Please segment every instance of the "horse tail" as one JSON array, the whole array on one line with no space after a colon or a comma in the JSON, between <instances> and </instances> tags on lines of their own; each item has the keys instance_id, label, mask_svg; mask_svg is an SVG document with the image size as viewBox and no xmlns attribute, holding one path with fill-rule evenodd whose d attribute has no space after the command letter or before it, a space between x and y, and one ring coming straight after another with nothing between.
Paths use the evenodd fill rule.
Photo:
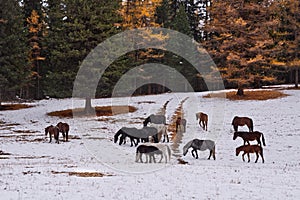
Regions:
<instances>
[{"instance_id":1,"label":"horse tail","mask_svg":"<svg viewBox=\"0 0 300 200\"><path fill-rule=\"evenodd\" d=\"M166 145L168 153L168 159L170 163L171 155L171 150L169 146L167 145Z\"/></svg>"},{"instance_id":2,"label":"horse tail","mask_svg":"<svg viewBox=\"0 0 300 200\"><path fill-rule=\"evenodd\" d=\"M185 156L187 154L188 150L191 146L193 142L193 140L189 141L183 148L183 155Z\"/></svg>"},{"instance_id":3,"label":"horse tail","mask_svg":"<svg viewBox=\"0 0 300 200\"><path fill-rule=\"evenodd\" d=\"M262 138L262 142L264 146L266 146L264 136L262 132L261 134Z\"/></svg>"},{"instance_id":4,"label":"horse tail","mask_svg":"<svg viewBox=\"0 0 300 200\"><path fill-rule=\"evenodd\" d=\"M253 121L254 120L250 119L250 132L253 132Z\"/></svg>"}]
</instances>

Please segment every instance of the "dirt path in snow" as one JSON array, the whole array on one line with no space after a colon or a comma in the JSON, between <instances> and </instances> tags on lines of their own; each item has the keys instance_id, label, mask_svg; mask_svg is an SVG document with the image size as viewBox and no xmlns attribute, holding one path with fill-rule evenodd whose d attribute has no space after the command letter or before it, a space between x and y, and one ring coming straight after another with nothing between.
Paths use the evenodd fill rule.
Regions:
<instances>
[{"instance_id":1,"label":"dirt path in snow","mask_svg":"<svg viewBox=\"0 0 300 200\"><path fill-rule=\"evenodd\" d=\"M177 158L181 157L181 153L180 152L179 147L182 142L183 132L181 131L176 132L176 121L178 117L182 117L180 118L184 119L184 115L183 106L184 102L188 99L188 97L184 99L180 102L180 103L173 115L171 121L171 122L168 126L168 132L171 132L171 139L172 143L171 146L170 146L174 156Z\"/></svg>"}]
</instances>

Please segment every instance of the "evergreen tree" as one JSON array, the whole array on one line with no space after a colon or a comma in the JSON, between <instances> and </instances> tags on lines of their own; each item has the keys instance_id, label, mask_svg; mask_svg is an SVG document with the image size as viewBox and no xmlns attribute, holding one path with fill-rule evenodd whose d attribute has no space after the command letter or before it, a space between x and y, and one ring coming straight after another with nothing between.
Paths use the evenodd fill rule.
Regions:
<instances>
[{"instance_id":1,"label":"evergreen tree","mask_svg":"<svg viewBox=\"0 0 300 200\"><path fill-rule=\"evenodd\" d=\"M4 0L0 0L1 7L0 10L0 64L0 101L15 98L16 95L22 97L26 96L25 91L28 86L31 73L26 64L27 62L26 58L27 48L25 44L25 34L23 24L23 18L19 1L15 0L8 1Z\"/></svg>"},{"instance_id":2,"label":"evergreen tree","mask_svg":"<svg viewBox=\"0 0 300 200\"><path fill-rule=\"evenodd\" d=\"M276 12L279 23L277 29L273 30L272 35L276 43L276 48L274 53L276 53L276 59L274 63L286 66L292 75L294 72L294 78L295 87L298 87L300 62L300 52L299 54L300 48L300 2L296 0L285 0L283 1L276 1L276 6L272 7Z\"/></svg>"}]
</instances>

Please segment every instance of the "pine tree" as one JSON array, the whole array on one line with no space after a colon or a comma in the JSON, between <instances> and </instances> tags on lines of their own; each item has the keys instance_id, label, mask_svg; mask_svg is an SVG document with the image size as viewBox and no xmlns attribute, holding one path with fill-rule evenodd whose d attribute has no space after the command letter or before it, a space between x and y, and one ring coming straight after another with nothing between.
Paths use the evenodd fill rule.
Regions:
<instances>
[{"instance_id":1,"label":"pine tree","mask_svg":"<svg viewBox=\"0 0 300 200\"><path fill-rule=\"evenodd\" d=\"M23 25L23 18L21 14L22 9L20 6L19 1L14 0L8 1L4 0L0 0L1 7L0 10L0 64L0 103L2 99L3 100L12 99L17 95L24 98L23 93L24 89L28 86L28 77L30 76L30 72L26 65L27 61L26 56L27 50L25 37Z\"/></svg>"},{"instance_id":2,"label":"pine tree","mask_svg":"<svg viewBox=\"0 0 300 200\"><path fill-rule=\"evenodd\" d=\"M276 42L276 50L277 56L275 62L285 66L289 69L290 73L294 72L294 79L295 87L298 87L298 83L300 63L300 53L299 55L300 47L300 5L299 1L295 0L284 0L282 1L276 1L276 5L273 9L278 13L277 17L279 22L277 29L272 32L273 37Z\"/></svg>"}]
</instances>

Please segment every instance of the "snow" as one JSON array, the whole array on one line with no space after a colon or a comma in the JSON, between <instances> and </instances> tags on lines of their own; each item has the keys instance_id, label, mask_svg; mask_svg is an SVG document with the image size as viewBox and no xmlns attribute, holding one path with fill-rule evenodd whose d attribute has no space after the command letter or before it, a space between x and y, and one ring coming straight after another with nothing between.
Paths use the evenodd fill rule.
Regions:
<instances>
[{"instance_id":1,"label":"snow","mask_svg":"<svg viewBox=\"0 0 300 200\"><path fill-rule=\"evenodd\" d=\"M282 90L290 96L273 100L259 101L232 101L221 98L201 98L207 93L170 93L158 95L132 97L128 98L97 99L93 101L93 106L120 105L129 105L137 107L137 111L133 113L102 117L79 117L63 119L47 116L47 112L73 108L83 107L85 101L78 99L54 99L38 101L31 103L35 107L14 111L4 111L0 113L0 120L7 124L0 124L0 150L11 155L0 155L0 199L7 199L238 199L242 198L261 199L299 199L300 195L300 109L299 105L300 97L300 90ZM167 124L170 122L181 101L188 97L183 104L183 112L188 124L186 133L177 136L177 143L169 142L173 154L169 163L135 163L135 147L130 147L129 141L123 146L113 143L113 136L122 126L142 128L142 120L152 113L158 113L166 102L169 101L166 108ZM243 162L241 156L235 157L235 148L243 144L241 138L233 140L233 130L230 122L235 115L251 117L254 121L254 129L263 132L266 140L264 150L265 164L260 159L255 163L255 155L251 155L251 163ZM186 156L182 156L182 147L193 138L206 139L213 139L216 143L216 160L207 160L209 151L199 152L199 159L194 159L189 152ZM70 123L70 142L50 143L44 134L44 128L51 124L55 125L60 121ZM202 130L197 123L195 113L201 111L209 114L208 132ZM99 172L109 175L101 177L82 177L72 176L64 172ZM188 164L178 164L177 158L184 159ZM238 129L248 131L246 126Z\"/></svg>"}]
</instances>

